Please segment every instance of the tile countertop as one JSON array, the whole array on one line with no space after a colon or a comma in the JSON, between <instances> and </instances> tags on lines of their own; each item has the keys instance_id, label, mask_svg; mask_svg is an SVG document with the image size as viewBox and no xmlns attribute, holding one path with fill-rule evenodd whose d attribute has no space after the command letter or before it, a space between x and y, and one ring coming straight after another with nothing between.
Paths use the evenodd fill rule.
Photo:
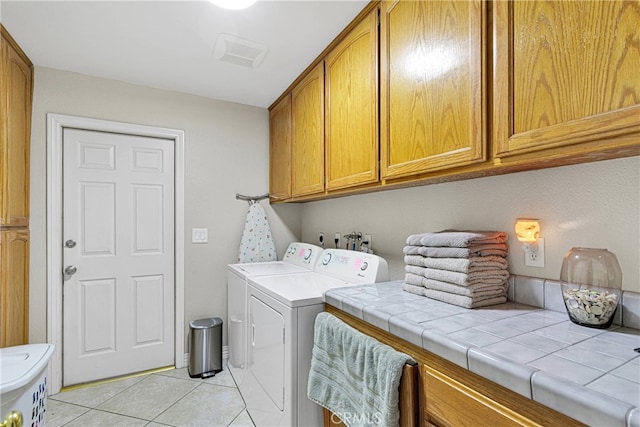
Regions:
<instances>
[{"instance_id":1,"label":"tile countertop","mask_svg":"<svg viewBox=\"0 0 640 427\"><path fill-rule=\"evenodd\" d=\"M403 280L371 285L334 289L325 294L326 303L448 360L526 397L534 400L586 424L597 426L627 426L640 427L640 354L633 350L640 347L640 330L615 325L606 330L583 327L572 323L565 312L553 311L513 302L478 309L466 309L402 291Z\"/></svg>"}]
</instances>

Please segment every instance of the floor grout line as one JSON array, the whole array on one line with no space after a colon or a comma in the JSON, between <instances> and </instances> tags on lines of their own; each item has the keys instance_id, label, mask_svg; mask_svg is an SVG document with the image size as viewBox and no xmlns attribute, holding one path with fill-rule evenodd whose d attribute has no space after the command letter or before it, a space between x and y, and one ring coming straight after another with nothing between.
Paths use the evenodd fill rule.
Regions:
<instances>
[{"instance_id":1,"label":"floor grout line","mask_svg":"<svg viewBox=\"0 0 640 427\"><path fill-rule=\"evenodd\" d=\"M96 394L97 398L91 397L100 402L92 406L61 400L65 392L72 392L82 388L67 389L47 398L61 405L67 405L85 411L73 417L74 410L68 415L73 416L62 424L54 424L62 427L78 421L82 416L91 417L91 414L109 414L143 422L147 425L153 423L175 427L179 427L174 424L156 420L180 402L187 404L183 401L193 395L197 396L199 390L204 393L208 390L235 390L238 395L237 404L241 404L239 411L230 421L223 425L230 426L241 417L247 417L249 422L254 423L247 410L246 403L238 388L237 382L226 366L222 372L225 376L219 383L207 381L212 377L206 379L190 378L187 371L175 370L166 370L158 372L150 372L143 375L135 375L141 379L120 390L112 396L101 402L99 398L100 394ZM180 380L194 383L194 386L187 391L172 403L150 419L138 416L122 413L115 409L104 409L99 407L120 396L147 379L159 377L174 380ZM94 383L86 386L87 390L92 386L114 383L132 378L132 376L107 381ZM106 392L114 392L107 385ZM203 383L214 388L202 387ZM64 406L60 406L62 413L64 413ZM170 371L174 375L169 375ZM100 417L105 415L96 415ZM85 421L90 420L88 417Z\"/></svg>"}]
</instances>

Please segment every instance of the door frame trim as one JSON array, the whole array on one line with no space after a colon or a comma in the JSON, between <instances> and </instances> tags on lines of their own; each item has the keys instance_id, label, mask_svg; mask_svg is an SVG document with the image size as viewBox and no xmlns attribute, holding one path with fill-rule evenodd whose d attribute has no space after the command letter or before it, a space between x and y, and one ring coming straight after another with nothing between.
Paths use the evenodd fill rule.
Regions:
<instances>
[{"instance_id":1,"label":"door frame trim","mask_svg":"<svg viewBox=\"0 0 640 427\"><path fill-rule=\"evenodd\" d=\"M56 349L49 364L48 373L50 394L58 393L62 386L62 352L63 336L62 288L63 284L61 272L63 241L62 231L63 183L63 164L62 141L64 128L72 128L168 139L174 140L175 186L174 212L175 252L175 296L174 364L177 369L185 366L184 357L185 352L184 335L184 168L185 161L184 152L185 131L180 130L133 124L52 113L47 113L47 218L46 222L47 252L47 342L55 345Z\"/></svg>"}]
</instances>

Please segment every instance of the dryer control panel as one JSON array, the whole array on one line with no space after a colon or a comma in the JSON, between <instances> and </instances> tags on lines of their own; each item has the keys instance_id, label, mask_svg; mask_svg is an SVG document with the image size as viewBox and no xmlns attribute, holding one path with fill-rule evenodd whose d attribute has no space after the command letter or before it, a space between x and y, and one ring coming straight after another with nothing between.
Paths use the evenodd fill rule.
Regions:
<instances>
[{"instance_id":1,"label":"dryer control panel","mask_svg":"<svg viewBox=\"0 0 640 427\"><path fill-rule=\"evenodd\" d=\"M325 249L320 260L314 270L320 273L344 280L356 284L366 284L389 281L389 276L388 265L385 259L376 255L342 249Z\"/></svg>"},{"instance_id":2,"label":"dryer control panel","mask_svg":"<svg viewBox=\"0 0 640 427\"><path fill-rule=\"evenodd\" d=\"M288 247L283 257L283 261L312 269L316 266L321 257L323 249L318 246L306 243L298 242L292 242Z\"/></svg>"}]
</instances>

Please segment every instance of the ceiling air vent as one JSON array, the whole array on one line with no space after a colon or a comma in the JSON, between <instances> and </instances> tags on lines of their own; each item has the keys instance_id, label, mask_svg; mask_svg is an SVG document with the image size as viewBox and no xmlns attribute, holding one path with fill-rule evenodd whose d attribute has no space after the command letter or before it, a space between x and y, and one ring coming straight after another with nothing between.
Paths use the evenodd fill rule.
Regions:
<instances>
[{"instance_id":1,"label":"ceiling air vent","mask_svg":"<svg viewBox=\"0 0 640 427\"><path fill-rule=\"evenodd\" d=\"M219 60L251 68L257 68L263 61L268 51L266 47L258 43L228 34L222 33L217 38L214 48L214 57Z\"/></svg>"}]
</instances>

